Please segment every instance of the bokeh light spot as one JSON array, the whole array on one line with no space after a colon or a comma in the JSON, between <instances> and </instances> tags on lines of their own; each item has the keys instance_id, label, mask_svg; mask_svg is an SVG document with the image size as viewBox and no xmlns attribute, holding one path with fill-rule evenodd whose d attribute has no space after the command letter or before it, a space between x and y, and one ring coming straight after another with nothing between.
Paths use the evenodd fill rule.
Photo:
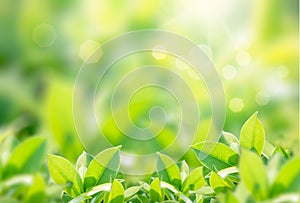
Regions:
<instances>
[{"instance_id":1,"label":"bokeh light spot","mask_svg":"<svg viewBox=\"0 0 300 203\"><path fill-rule=\"evenodd\" d=\"M245 51L238 51L237 55L236 56L236 62L241 66L245 66L249 65L251 61L251 57L249 53Z\"/></svg>"},{"instance_id":2,"label":"bokeh light spot","mask_svg":"<svg viewBox=\"0 0 300 203\"><path fill-rule=\"evenodd\" d=\"M46 23L41 23L36 27L34 28L32 38L35 43L40 47L42 48L46 48L52 46L54 43L57 37L57 35L54 26L51 25Z\"/></svg>"},{"instance_id":3,"label":"bokeh light spot","mask_svg":"<svg viewBox=\"0 0 300 203\"><path fill-rule=\"evenodd\" d=\"M238 98L234 98L230 100L229 107L230 108L232 112L240 112L242 111L244 107L244 103L242 99Z\"/></svg>"},{"instance_id":4,"label":"bokeh light spot","mask_svg":"<svg viewBox=\"0 0 300 203\"><path fill-rule=\"evenodd\" d=\"M231 80L235 78L237 73L237 71L235 67L231 65L227 65L223 67L222 72L223 77L227 80Z\"/></svg>"},{"instance_id":5,"label":"bokeh light spot","mask_svg":"<svg viewBox=\"0 0 300 203\"><path fill-rule=\"evenodd\" d=\"M98 62L101 57L103 52L102 51L100 43L97 42L92 40L88 40L86 41L80 45L79 54L80 57L84 62L89 63L94 63Z\"/></svg>"},{"instance_id":6,"label":"bokeh light spot","mask_svg":"<svg viewBox=\"0 0 300 203\"><path fill-rule=\"evenodd\" d=\"M269 103L270 99L270 97L268 93L264 91L259 91L256 95L256 96L255 100L258 105L267 105Z\"/></svg>"}]
</instances>

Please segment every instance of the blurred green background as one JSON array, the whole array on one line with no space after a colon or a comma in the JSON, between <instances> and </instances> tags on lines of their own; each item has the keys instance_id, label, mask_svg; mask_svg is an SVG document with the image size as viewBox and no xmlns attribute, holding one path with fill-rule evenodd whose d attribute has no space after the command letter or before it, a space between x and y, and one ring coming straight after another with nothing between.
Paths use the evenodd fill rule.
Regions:
<instances>
[{"instance_id":1,"label":"blurred green background","mask_svg":"<svg viewBox=\"0 0 300 203\"><path fill-rule=\"evenodd\" d=\"M96 47L117 35L130 31L142 29L161 29L174 32L184 36L200 46L207 54L217 69L224 85L226 96L226 118L224 130L232 132L238 136L241 126L253 112L259 111L259 116L266 130L267 140L275 145L280 145L296 152L299 148L299 81L298 28L299 2L295 0L245 0L237 1L231 0L221 1L189 0L185 1L155 0L140 1L136 0L123 1L119 0L61 0L46 1L28 0L2 0L0 4L0 126L2 130L11 129L20 141L37 133L47 137L49 151L57 152L74 161L83 150L75 131L72 112L72 98L74 83L77 74L83 63ZM162 57L153 54L151 59L149 55L137 56L131 60L124 60L118 67L137 65L146 61L176 69L187 79L195 92L204 89L201 80L187 67L170 56ZM159 102L171 108L173 104L166 95L159 97L152 91L139 95L130 112L136 125L147 126L149 105L153 102ZM121 134L110 121L111 117L107 114L103 115L106 124L102 130L109 137ZM105 81L108 90L120 73L116 70L111 76L112 80ZM165 133L171 136L177 129L175 123L168 125ZM201 141L201 133L206 131L209 118L205 118L197 139ZM199 102L209 106L209 98L197 96ZM158 100L152 101L156 95Z\"/></svg>"}]
</instances>

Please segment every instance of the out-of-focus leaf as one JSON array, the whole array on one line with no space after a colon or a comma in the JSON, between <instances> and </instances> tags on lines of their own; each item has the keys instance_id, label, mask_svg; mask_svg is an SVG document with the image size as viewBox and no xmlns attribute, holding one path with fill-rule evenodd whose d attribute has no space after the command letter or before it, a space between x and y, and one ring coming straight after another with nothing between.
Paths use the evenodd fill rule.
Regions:
<instances>
[{"instance_id":1,"label":"out-of-focus leaf","mask_svg":"<svg viewBox=\"0 0 300 203\"><path fill-rule=\"evenodd\" d=\"M13 152L7 163L3 173L3 177L6 178L16 174L19 174L32 173L38 170L43 160L46 145L45 138L41 137L37 136L39 137L33 137L28 139L17 146Z\"/></svg>"},{"instance_id":2,"label":"out-of-focus leaf","mask_svg":"<svg viewBox=\"0 0 300 203\"><path fill-rule=\"evenodd\" d=\"M7 203L21 203L21 202L15 199L8 197L0 197L0 202Z\"/></svg>"},{"instance_id":3,"label":"out-of-focus leaf","mask_svg":"<svg viewBox=\"0 0 300 203\"><path fill-rule=\"evenodd\" d=\"M90 163L93 159L93 156L89 154L84 151L82 153L77 160L76 164L76 168L82 179L84 178L86 171Z\"/></svg>"},{"instance_id":4,"label":"out-of-focus leaf","mask_svg":"<svg viewBox=\"0 0 300 203\"><path fill-rule=\"evenodd\" d=\"M158 202L162 201L162 193L160 185L160 182L159 178L157 178L153 180L150 185L150 196L151 202Z\"/></svg>"},{"instance_id":5,"label":"out-of-focus leaf","mask_svg":"<svg viewBox=\"0 0 300 203\"><path fill-rule=\"evenodd\" d=\"M216 170L221 170L232 166L236 166L238 163L238 154L230 148L224 144L216 142L210 141L206 141L198 143L192 146L193 150L197 153L198 158L202 164L211 170L218 169Z\"/></svg>"},{"instance_id":6,"label":"out-of-focus leaf","mask_svg":"<svg viewBox=\"0 0 300 203\"><path fill-rule=\"evenodd\" d=\"M191 172L184 181L182 187L182 192L185 194L187 194L189 190L197 190L206 184L205 180L204 179L202 171L202 167L198 167L192 171Z\"/></svg>"},{"instance_id":7,"label":"out-of-focus leaf","mask_svg":"<svg viewBox=\"0 0 300 203\"><path fill-rule=\"evenodd\" d=\"M60 151L66 158L72 162L75 162L77 157L79 156L83 149L83 148L79 139L76 135L75 126L74 127L72 106L73 100L73 82L66 79L66 78L62 79L57 77L50 76L48 81L49 85L44 98L44 115L45 123L52 133L54 139Z\"/></svg>"},{"instance_id":8,"label":"out-of-focus leaf","mask_svg":"<svg viewBox=\"0 0 300 203\"><path fill-rule=\"evenodd\" d=\"M285 149L284 149L280 146L276 146L272 154L273 157L276 153L277 153L281 154L284 158L289 159L290 157L290 156Z\"/></svg>"},{"instance_id":9,"label":"out-of-focus leaf","mask_svg":"<svg viewBox=\"0 0 300 203\"><path fill-rule=\"evenodd\" d=\"M110 191L108 199L108 203L119 203L124 201L124 189L122 185L119 181L115 180L114 180L112 184L111 191Z\"/></svg>"},{"instance_id":10,"label":"out-of-focus leaf","mask_svg":"<svg viewBox=\"0 0 300 203\"><path fill-rule=\"evenodd\" d=\"M263 200L267 198L268 196L268 187L269 189L267 174L264 166L258 155L253 152L247 150L243 150L242 153L239 166L241 178L252 195L256 200Z\"/></svg>"},{"instance_id":11,"label":"out-of-focus leaf","mask_svg":"<svg viewBox=\"0 0 300 203\"><path fill-rule=\"evenodd\" d=\"M29 203L36 202L43 202L43 201L45 197L45 190L46 186L43 177L40 175L38 174L34 176L33 182L32 184L27 191L25 197L24 196L25 202Z\"/></svg>"},{"instance_id":12,"label":"out-of-focus leaf","mask_svg":"<svg viewBox=\"0 0 300 203\"><path fill-rule=\"evenodd\" d=\"M77 196L81 194L81 191L83 191L82 186L82 181L80 176L77 172L74 166L66 159L62 157L54 155L49 154L48 157L48 166L50 175L56 184L62 184L66 185L66 192L72 196Z\"/></svg>"},{"instance_id":13,"label":"out-of-focus leaf","mask_svg":"<svg viewBox=\"0 0 300 203\"><path fill-rule=\"evenodd\" d=\"M84 188L86 192L89 188L90 188L98 184L110 182L116 175L118 170L119 170L120 164L120 155L119 157L120 146L116 147L113 147L105 150L101 152L96 156L94 158L90 163L87 169L84 179Z\"/></svg>"},{"instance_id":14,"label":"out-of-focus leaf","mask_svg":"<svg viewBox=\"0 0 300 203\"><path fill-rule=\"evenodd\" d=\"M257 116L257 112L256 112L246 121L241 130L240 137L240 145L245 148L248 149L256 151L259 155L262 153L264 147L265 141L265 132L262 124L258 118Z\"/></svg>"},{"instance_id":15,"label":"out-of-focus leaf","mask_svg":"<svg viewBox=\"0 0 300 203\"><path fill-rule=\"evenodd\" d=\"M272 186L271 190L270 195L274 197L275 196L284 193L288 193L299 192L300 190L300 157L295 157L287 162L282 168L276 178Z\"/></svg>"},{"instance_id":16,"label":"out-of-focus leaf","mask_svg":"<svg viewBox=\"0 0 300 203\"><path fill-rule=\"evenodd\" d=\"M223 179L216 173L217 172L212 171L209 181L210 182L210 186L213 188L216 193L222 192L226 190L227 188L232 189L233 189L233 184L228 181L229 180Z\"/></svg>"},{"instance_id":17,"label":"out-of-focus leaf","mask_svg":"<svg viewBox=\"0 0 300 203\"><path fill-rule=\"evenodd\" d=\"M160 179L161 180L171 184L178 188L179 188L181 184L181 180L180 173L178 167L174 161L169 157L160 153L158 153L157 162L157 170L158 176Z\"/></svg>"}]
</instances>

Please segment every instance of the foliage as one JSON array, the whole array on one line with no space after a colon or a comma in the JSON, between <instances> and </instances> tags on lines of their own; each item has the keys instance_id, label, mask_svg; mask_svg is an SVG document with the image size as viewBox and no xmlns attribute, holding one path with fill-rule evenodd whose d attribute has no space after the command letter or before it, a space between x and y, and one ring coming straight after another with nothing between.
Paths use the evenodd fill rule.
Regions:
<instances>
[{"instance_id":1,"label":"foliage","mask_svg":"<svg viewBox=\"0 0 300 203\"><path fill-rule=\"evenodd\" d=\"M40 136L35 136L20 143L12 136L8 136L1 138L1 179L0 186L1 202L68 202L72 203L87 202L161 202L165 201L174 202L298 202L300 187L300 157L290 154L282 148L273 146L264 139L264 129L255 112L245 123L241 130L240 139L230 133L224 132L218 142L206 141L195 144L191 147L201 164L193 169L183 160L176 163L169 157L161 153L157 153L157 170L150 178L130 186L126 178L119 170L120 166L120 146L107 149L94 156L84 152L79 156L75 165L63 157L51 154L47 156L49 173L55 185L48 181L47 171L42 164L46 150L46 143L44 138ZM2 155L11 154L7 157Z\"/></svg>"}]
</instances>

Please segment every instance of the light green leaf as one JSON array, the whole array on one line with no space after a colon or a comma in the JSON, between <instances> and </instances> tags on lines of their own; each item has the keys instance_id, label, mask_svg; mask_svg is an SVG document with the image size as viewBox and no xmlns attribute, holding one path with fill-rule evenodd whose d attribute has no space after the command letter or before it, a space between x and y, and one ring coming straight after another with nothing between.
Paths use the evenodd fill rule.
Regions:
<instances>
[{"instance_id":1,"label":"light green leaf","mask_svg":"<svg viewBox=\"0 0 300 203\"><path fill-rule=\"evenodd\" d=\"M185 178L189 175L189 167L187 163L186 163L184 159L180 164L180 176L182 181L186 179Z\"/></svg>"},{"instance_id":2,"label":"light green leaf","mask_svg":"<svg viewBox=\"0 0 300 203\"><path fill-rule=\"evenodd\" d=\"M233 183L228 180L224 179L221 178L216 172L212 171L209 181L210 182L210 186L213 188L216 193L222 192L226 190L227 188L232 189L233 189Z\"/></svg>"},{"instance_id":3,"label":"light green leaf","mask_svg":"<svg viewBox=\"0 0 300 203\"><path fill-rule=\"evenodd\" d=\"M160 153L158 153L157 164L157 170L158 176L160 179L161 180L171 184L178 188L180 187L181 183L181 179L179 169L175 162L169 157Z\"/></svg>"},{"instance_id":4,"label":"light green leaf","mask_svg":"<svg viewBox=\"0 0 300 203\"><path fill-rule=\"evenodd\" d=\"M162 193L160 185L160 181L159 178L157 178L153 180L150 185L150 196L151 202L155 202L159 201L158 202L162 201Z\"/></svg>"},{"instance_id":5,"label":"light green leaf","mask_svg":"<svg viewBox=\"0 0 300 203\"><path fill-rule=\"evenodd\" d=\"M239 144L239 141L237 137L231 133L223 131L222 134L221 138L220 139L221 142L228 145L229 147L232 143L236 143Z\"/></svg>"},{"instance_id":6,"label":"light green leaf","mask_svg":"<svg viewBox=\"0 0 300 203\"><path fill-rule=\"evenodd\" d=\"M239 156L236 152L224 144L216 142L210 141L206 141L198 143L192 146L192 148L195 152L197 154L198 158L202 164L211 170L217 169L218 170L222 170L222 169L237 165Z\"/></svg>"},{"instance_id":7,"label":"light green leaf","mask_svg":"<svg viewBox=\"0 0 300 203\"><path fill-rule=\"evenodd\" d=\"M76 168L82 179L84 178L86 171L90 163L93 159L93 156L89 154L84 151L82 153L77 160L76 164Z\"/></svg>"},{"instance_id":8,"label":"light green leaf","mask_svg":"<svg viewBox=\"0 0 300 203\"><path fill-rule=\"evenodd\" d=\"M192 171L191 172L184 181L183 183L182 190L183 193L186 194L190 191L188 190L197 190L199 189L206 184L206 183L203 176L202 167L198 167Z\"/></svg>"},{"instance_id":9,"label":"light green leaf","mask_svg":"<svg viewBox=\"0 0 300 203\"><path fill-rule=\"evenodd\" d=\"M87 169L84 179L84 188L86 192L89 188L90 188L96 185L109 182L115 177L120 166L120 155L119 157L120 146L116 147L113 147L105 150L99 153L90 163Z\"/></svg>"},{"instance_id":10,"label":"light green leaf","mask_svg":"<svg viewBox=\"0 0 300 203\"><path fill-rule=\"evenodd\" d=\"M23 203L15 199L8 197L0 197L0 202L7 203Z\"/></svg>"},{"instance_id":11,"label":"light green leaf","mask_svg":"<svg viewBox=\"0 0 300 203\"><path fill-rule=\"evenodd\" d=\"M45 191L46 185L44 180L42 176L38 174L34 176L33 182L29 188L28 189L24 198L26 203L39 202L43 202L43 201L45 197Z\"/></svg>"},{"instance_id":12,"label":"light green leaf","mask_svg":"<svg viewBox=\"0 0 300 203\"><path fill-rule=\"evenodd\" d=\"M66 192L70 195L74 197L80 195L82 190L82 181L80 176L77 172L74 166L66 159L62 157L54 155L48 154L48 166L50 175L56 184L63 184L67 186L66 188Z\"/></svg>"},{"instance_id":13,"label":"light green leaf","mask_svg":"<svg viewBox=\"0 0 300 203\"><path fill-rule=\"evenodd\" d=\"M268 159L270 159L272 156L275 149L275 148L272 144L267 141L265 141L265 143L263 151L263 155Z\"/></svg>"},{"instance_id":14,"label":"light green leaf","mask_svg":"<svg viewBox=\"0 0 300 203\"><path fill-rule=\"evenodd\" d=\"M142 186L133 186L128 188L124 191L124 192L125 199L128 199L135 195L135 194L141 190Z\"/></svg>"},{"instance_id":15,"label":"light green leaf","mask_svg":"<svg viewBox=\"0 0 300 203\"><path fill-rule=\"evenodd\" d=\"M9 159L3 172L3 177L5 178L18 174L32 173L38 170L43 160L46 146L45 138L38 136L36 136L28 139L17 146Z\"/></svg>"},{"instance_id":16,"label":"light green leaf","mask_svg":"<svg viewBox=\"0 0 300 203\"><path fill-rule=\"evenodd\" d=\"M270 195L273 197L278 195L281 194L286 193L299 192L300 190L300 157L295 157L287 162L282 168L278 174L272 186Z\"/></svg>"},{"instance_id":17,"label":"light green leaf","mask_svg":"<svg viewBox=\"0 0 300 203\"><path fill-rule=\"evenodd\" d=\"M110 183L106 183L99 185L95 186L89 190L86 194L87 196L91 196L99 192L105 191L108 192L112 189L111 188L112 184Z\"/></svg>"},{"instance_id":18,"label":"light green leaf","mask_svg":"<svg viewBox=\"0 0 300 203\"><path fill-rule=\"evenodd\" d=\"M260 156L262 152L264 147L265 139L265 132L262 124L258 118L257 116L257 112L256 112L246 121L241 130L240 137L240 145L245 148L248 149L256 151Z\"/></svg>"},{"instance_id":19,"label":"light green leaf","mask_svg":"<svg viewBox=\"0 0 300 203\"><path fill-rule=\"evenodd\" d=\"M121 183L116 180L114 180L112 184L111 190L109 194L108 201L108 203L119 203L124 201L124 189Z\"/></svg>"},{"instance_id":20,"label":"light green leaf","mask_svg":"<svg viewBox=\"0 0 300 203\"><path fill-rule=\"evenodd\" d=\"M245 185L256 200L263 200L267 198L268 194L268 180L266 171L264 166L263 163L258 155L252 152L247 150L243 150L242 153L239 166L240 170L240 174L241 178Z\"/></svg>"}]
</instances>

